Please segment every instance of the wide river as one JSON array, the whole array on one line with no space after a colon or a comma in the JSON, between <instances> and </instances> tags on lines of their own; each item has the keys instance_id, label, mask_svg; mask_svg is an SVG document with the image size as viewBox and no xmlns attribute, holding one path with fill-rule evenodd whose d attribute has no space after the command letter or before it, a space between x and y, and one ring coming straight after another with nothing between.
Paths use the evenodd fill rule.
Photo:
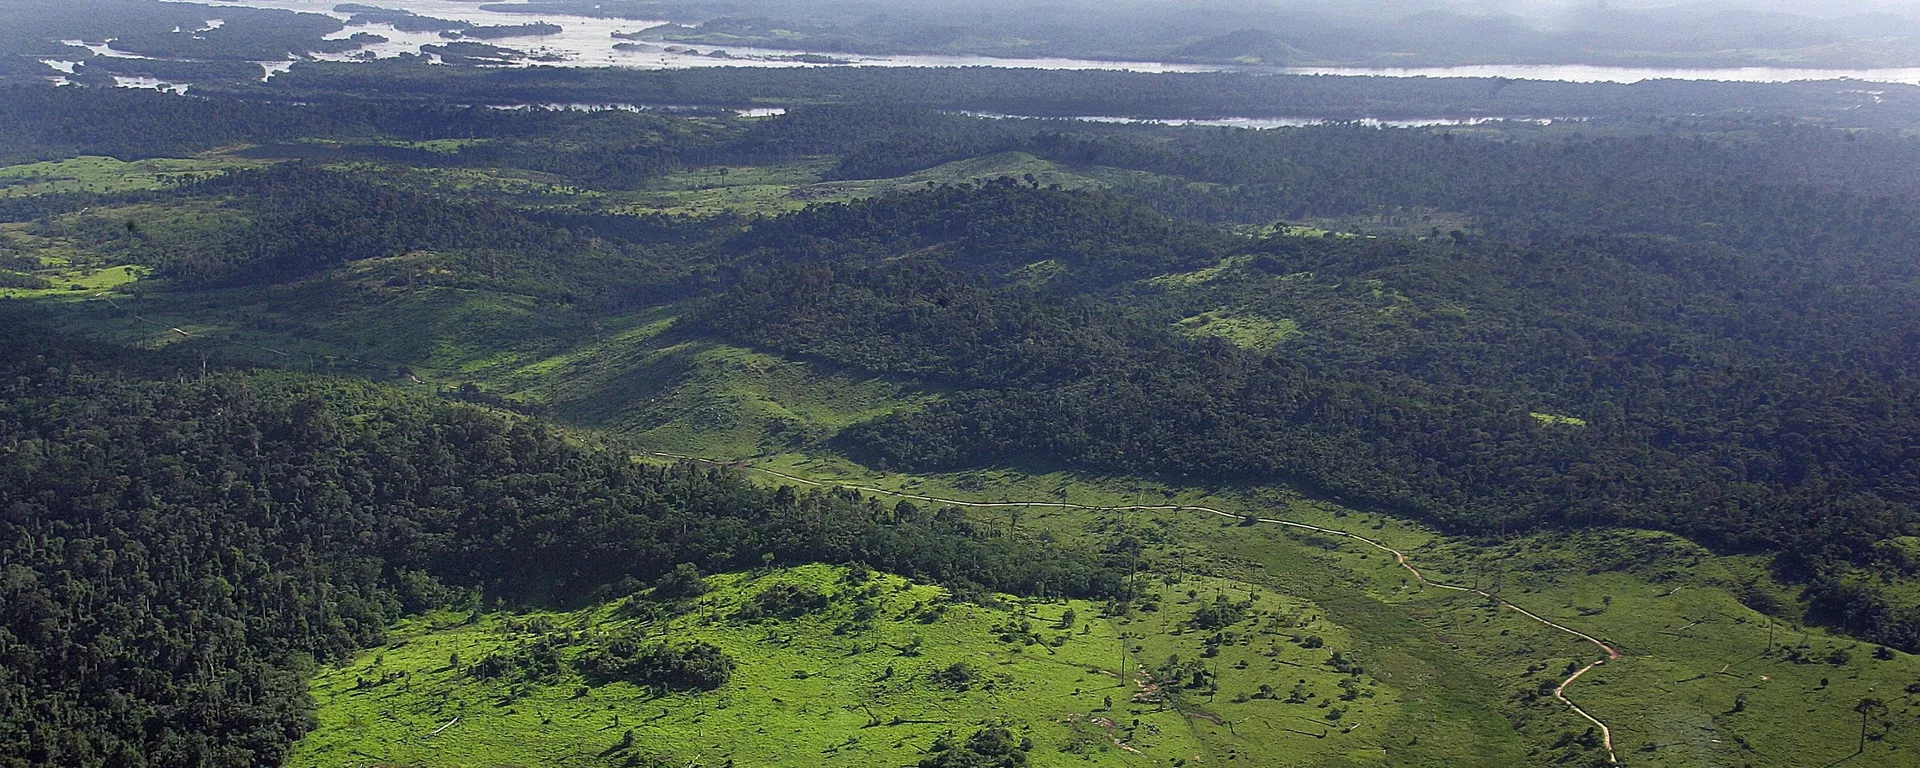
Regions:
<instances>
[{"instance_id":1,"label":"wide river","mask_svg":"<svg viewBox=\"0 0 1920 768\"><path fill-rule=\"evenodd\" d=\"M725 47L726 58L716 57L712 46L638 46L614 47L622 41L613 34L637 32L666 22L549 14L519 14L482 10L477 3L454 0L359 0L368 5L407 10L417 14L481 25L514 25L544 22L562 27L553 35L515 37L484 41L527 52L544 63L574 66L614 66L652 69L727 66L820 66L791 60L799 51ZM1455 67L1392 69L1354 68L1253 68L1246 71L1357 76L1426 77L1495 77L1576 82L1636 82L1652 79L1670 79L1769 82L1841 79L1920 85L1920 68L1890 69L1801 69L1789 68L1671 69L1566 65L1478 65ZM1209 72L1247 69L1239 67L1159 62L923 55L868 55L816 52L855 66L918 67L986 66L1053 70L1117 70L1141 72ZM436 32L413 33L394 30L387 24L351 26L336 38L364 30L390 39L355 54L327 55L319 58L343 60L358 56L390 57L419 52L422 45L446 43ZM341 0L201 0L207 4L294 10L347 18L333 9Z\"/></svg>"}]
</instances>

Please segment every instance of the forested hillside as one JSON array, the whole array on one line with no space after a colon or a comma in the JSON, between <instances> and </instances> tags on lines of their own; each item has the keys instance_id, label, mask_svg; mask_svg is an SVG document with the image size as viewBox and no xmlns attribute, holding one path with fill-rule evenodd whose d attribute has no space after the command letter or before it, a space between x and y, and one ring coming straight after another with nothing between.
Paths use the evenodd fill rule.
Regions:
<instances>
[{"instance_id":1,"label":"forested hillside","mask_svg":"<svg viewBox=\"0 0 1920 768\"><path fill-rule=\"evenodd\" d=\"M1915 326L1920 306L1902 265L1849 249L1868 266L1848 271L1642 237L1569 235L1514 244L1482 237L1419 242L1279 235L1232 250L1166 251L1128 258L1110 242L1138 232L1175 232L1174 222L1117 224L1098 199L1025 188L1011 180L968 191L951 190L796 214L773 229L787 246L688 323L755 345L959 389L952 398L844 432L847 448L888 465L929 471L1009 462L1221 482L1282 478L1343 500L1481 531L1544 524L1665 527L1731 549L1780 551L1786 572L1818 580L1845 563L1906 572L1914 564L1882 543L1912 533L1915 475L1908 427L1920 418ZM1853 589L1818 581L1815 607L1891 645L1920 648L1920 615ZM1196 306L1295 323L1302 333L1245 348L1217 336L1184 337L1174 324ZM819 250L798 234L820 227L886 254L920 254L871 264L855 255L832 267L804 263ZM1112 288L1110 258L1147 273L1191 270L1223 264L1200 279ZM1060 270L1038 286L1018 279L1027 264L1051 259ZM1048 240L1047 232L1099 232L1105 237L1068 246ZM1008 238L1021 214L1048 222L1027 239ZM949 248L926 248L928 226L944 234Z\"/></svg>"},{"instance_id":2,"label":"forested hillside","mask_svg":"<svg viewBox=\"0 0 1920 768\"><path fill-rule=\"evenodd\" d=\"M289 743L313 725L303 677L320 664L378 642L394 619L432 608L512 604L569 605L624 595L684 562L714 571L776 563L855 562L965 587L1094 596L1114 593L1119 580L1093 553L1044 546L1025 537L987 537L955 512L888 506L846 493L755 487L725 469L638 466L624 456L575 446L549 427L355 382L181 366L167 357L119 353L15 326L0 354L5 373L0 409L0 475L6 565L0 579L0 759L11 765L259 765L280 763Z\"/></svg>"}]
</instances>

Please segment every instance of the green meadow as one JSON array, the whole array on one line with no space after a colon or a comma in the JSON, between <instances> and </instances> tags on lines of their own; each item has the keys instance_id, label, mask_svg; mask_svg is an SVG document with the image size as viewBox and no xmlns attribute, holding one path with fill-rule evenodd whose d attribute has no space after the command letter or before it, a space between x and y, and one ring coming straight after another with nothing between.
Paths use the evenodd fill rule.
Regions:
<instances>
[{"instance_id":1,"label":"green meadow","mask_svg":"<svg viewBox=\"0 0 1920 768\"><path fill-rule=\"evenodd\" d=\"M193 158L156 158L125 161L110 157L82 156L61 160L0 167L0 199L50 194L85 192L101 193L156 190L223 172L249 163L218 155Z\"/></svg>"},{"instance_id":2,"label":"green meadow","mask_svg":"<svg viewBox=\"0 0 1920 768\"><path fill-rule=\"evenodd\" d=\"M1475 540L1445 536L1416 524L1299 497L1281 489L1179 487L1147 482L1001 470L930 476L880 474L831 456L777 456L758 464L789 475L916 495L987 502L1064 501L1091 509L977 508L986 518L1057 533L1067 541L1122 515L1134 524L1152 524L1180 545L1167 552L1162 568L1217 573L1311 600L1350 635L1362 656L1371 649L1399 681L1414 680L1401 716L1422 721L1408 742L1374 756L1379 764L1452 765L1505 748L1511 765L1605 760L1587 741L1586 724L1549 695L1567 673L1602 656L1598 648L1473 595L1421 586L1387 554L1359 542L1263 523L1254 526L1193 510L1121 513L1100 507L1191 504L1351 531L1399 549L1432 580L1488 590L1542 617L1597 636L1625 657L1598 668L1567 688L1566 695L1612 727L1617 756L1629 765L1822 765L1845 758L1892 766L1920 752L1920 658L1756 611L1750 604L1793 599L1770 580L1762 563L1745 556L1718 555L1673 534L1614 529ZM1854 710L1872 701L1866 723Z\"/></svg>"},{"instance_id":3,"label":"green meadow","mask_svg":"<svg viewBox=\"0 0 1920 768\"><path fill-rule=\"evenodd\" d=\"M1228 578L1142 576L1138 600L1120 607L1079 600L1023 600L1003 595L963 604L941 588L893 576L824 565L709 577L711 592L690 601L653 603L646 594L574 612L482 612L425 616L393 628L390 644L319 672L312 683L321 727L299 743L291 764L321 766L365 762L448 766L630 764L641 754L672 764L798 766L912 764L943 734L967 735L985 726L1005 726L1031 742L1031 765L1149 765L1230 760L1251 766L1329 763L1378 751L1403 711L1403 695L1356 651L1350 634L1312 603ZM591 679L575 671L578 659L608 637L631 637L678 646L711 643L736 661L730 680L713 690L683 691ZM821 604L779 619L748 614L763 593L789 588L822 596ZM558 664L529 679L527 663L501 673L489 659L524 657L530 648L550 649Z\"/></svg>"}]
</instances>

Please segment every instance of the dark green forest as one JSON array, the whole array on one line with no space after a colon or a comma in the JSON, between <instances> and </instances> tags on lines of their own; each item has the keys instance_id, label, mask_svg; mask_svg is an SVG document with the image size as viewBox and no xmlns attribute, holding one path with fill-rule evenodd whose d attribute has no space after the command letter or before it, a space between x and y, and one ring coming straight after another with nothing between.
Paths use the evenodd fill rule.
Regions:
<instances>
[{"instance_id":1,"label":"dark green forest","mask_svg":"<svg viewBox=\"0 0 1920 768\"><path fill-rule=\"evenodd\" d=\"M1238 245L1194 237L1186 253L1156 247L1145 260L1134 249L1166 241L1180 226L1085 194L1025 189L1011 182L807 211L780 222L765 264L687 321L702 329L801 356L936 382L959 391L925 410L861 425L840 436L850 450L886 465L925 470L1011 463L1232 483L1281 477L1347 503L1433 519L1447 526L1484 532L1543 524L1663 527L1736 551L1777 550L1784 572L1813 582L1814 610L1885 644L1920 648L1920 618L1911 610L1820 579L1831 565L1858 564L1909 576L1916 564L1880 542L1911 533L1918 488L1910 427L1920 418L1915 298L1909 261L1846 274L1649 237L1569 235L1521 243L1478 237L1416 241L1281 236ZM1217 338L1186 339L1169 328L1182 307L1249 300L1265 315L1296 318L1316 331L1272 350L1245 350ZM1112 264L1151 273L1200 267L1230 252L1251 257L1243 275L1198 287L1166 288L1122 282ZM842 243L895 242L868 253L923 252L929 240L951 246L924 257L822 259L806 233L829 231ZM1051 256L1068 270L1039 287L1006 280L1008 268ZM1541 423L1530 412L1580 413L1580 429ZM1101 233L1063 244L1058 233Z\"/></svg>"}]
</instances>

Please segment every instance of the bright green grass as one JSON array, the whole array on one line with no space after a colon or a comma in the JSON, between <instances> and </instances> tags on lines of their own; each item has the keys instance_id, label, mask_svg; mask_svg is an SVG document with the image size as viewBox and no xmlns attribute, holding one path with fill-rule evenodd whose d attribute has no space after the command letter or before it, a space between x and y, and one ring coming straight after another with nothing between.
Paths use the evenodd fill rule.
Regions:
<instances>
[{"instance_id":1,"label":"bright green grass","mask_svg":"<svg viewBox=\"0 0 1920 768\"><path fill-rule=\"evenodd\" d=\"M1176 323L1176 328L1189 336L1198 337L1206 336L1220 338L1245 349L1266 351L1273 348L1299 332L1298 322L1289 318L1274 320L1252 315L1240 314L1219 310L1184 319Z\"/></svg>"},{"instance_id":2,"label":"bright green grass","mask_svg":"<svg viewBox=\"0 0 1920 768\"><path fill-rule=\"evenodd\" d=\"M0 198L78 192L103 193L159 189L190 176L221 172L246 163L223 157L145 159L128 162L109 157L81 156L64 160L0 167Z\"/></svg>"},{"instance_id":3,"label":"bright green grass","mask_svg":"<svg viewBox=\"0 0 1920 768\"><path fill-rule=\"evenodd\" d=\"M448 665L456 653L464 667L541 631L581 635L624 631L636 624L608 606L568 613L486 615L471 624L449 614L417 619L394 629L394 644L317 675L312 685L321 727L297 744L291 765L338 765L363 760L432 766L621 764L631 753L661 754L681 764L779 766L910 765L937 735L951 730L963 736L985 721L1006 721L1034 742L1034 765L1165 765L1177 760L1262 765L1333 764L1372 752L1401 703L1399 693L1375 674L1343 674L1324 663L1336 652L1356 659L1347 630L1333 624L1317 606L1227 579L1195 577L1151 581L1162 597L1157 611L1112 618L1087 601L1055 601L987 607L956 603L931 622L920 617L926 607L944 602L944 590L877 575L880 612L869 628L835 633L852 615L844 568L810 566L791 570L713 577L716 589L676 619L645 625L647 633L677 642L705 641L722 647L739 662L731 682L716 691L656 696L622 682L580 692L575 676L527 686L477 679ZM751 624L728 618L757 591L781 582L807 584L840 597L823 613L790 621ZM1226 629L1236 638L1211 659L1201 656L1207 633L1186 626L1198 606L1217 598L1254 601L1249 618ZM1174 653L1219 670L1220 691L1175 689L1140 670L1158 668ZM987 682L961 692L934 683L928 675L958 662L975 666ZM1040 643L1002 633L1024 616ZM1251 698L1263 682L1277 691L1279 699ZM1305 648L1293 637L1318 636L1326 646ZM1296 687L1310 696L1295 704L1283 701ZM618 749L629 728L635 735L633 750ZM1124 637L1128 682L1120 683ZM1070 628L1061 621L1069 609L1077 616ZM902 652L921 639L919 656Z\"/></svg>"},{"instance_id":4,"label":"bright green grass","mask_svg":"<svg viewBox=\"0 0 1920 768\"><path fill-rule=\"evenodd\" d=\"M33 233L31 224L5 224L0 226L0 254L38 261L41 267L25 272L47 281L50 287L40 289L0 288L0 298L70 299L91 297L99 293L116 291L148 274L149 270L139 266L108 263L93 255L83 253L69 240L46 237Z\"/></svg>"},{"instance_id":5,"label":"bright green grass","mask_svg":"<svg viewBox=\"0 0 1920 768\"><path fill-rule=\"evenodd\" d=\"M1420 624L1414 611L1382 599L1392 573L1380 574L1381 590L1373 589L1373 572L1392 563L1381 555L1353 552L1352 561L1366 569L1364 578L1347 564L1348 552L1326 550L1317 538L1301 539L1276 526L1240 527L1235 520L1193 512L1105 512L1032 507L976 510L977 516L1011 526L1017 512L1021 528L1040 530L1059 537L1063 546L1098 547L1103 543L1084 534L1091 527L1119 522L1156 527L1183 543L1167 556L1168 567L1227 574L1318 605L1339 626L1363 628L1349 634L1364 659L1397 685L1403 702L1384 734L1351 753L1351 764L1503 766L1524 764L1525 747L1503 714L1502 683ZM1236 511L1250 510L1328 526L1360 530L1408 549L1436 540L1433 532L1387 517L1354 513L1282 491L1209 492L1129 479L1090 479L1063 473L1034 474L1005 469L910 477L876 472L834 456L786 454L757 463L791 474L933 496L987 501L1056 500L1091 506L1196 503ZM1572 715L1550 708L1539 718L1573 728Z\"/></svg>"},{"instance_id":6,"label":"bright green grass","mask_svg":"<svg viewBox=\"0 0 1920 768\"><path fill-rule=\"evenodd\" d=\"M1226 258L1214 265L1190 272L1163 275L1148 279L1148 284L1166 287L1189 287L1203 285L1236 274L1253 261L1252 256L1236 256Z\"/></svg>"},{"instance_id":7,"label":"bright green grass","mask_svg":"<svg viewBox=\"0 0 1920 768\"><path fill-rule=\"evenodd\" d=\"M1461 579L1499 580L1504 595L1557 620L1585 628L1616 644L1628 658L1600 668L1578 693L1614 725L1623 755L1638 765L1824 765L1855 752L1861 721L1852 708L1863 698L1877 698L1890 704L1893 727L1883 740L1870 741L1860 764L1891 765L1912 761L1920 745L1920 730L1912 726L1920 708L1908 686L1920 683L1920 658L1891 651L1878 660L1875 646L1761 614L1743 605L1734 595L1767 574L1743 557L1719 557L1679 537L1653 532L1601 530L1568 535L1541 534L1489 547L1445 546L1427 559Z\"/></svg>"},{"instance_id":8,"label":"bright green grass","mask_svg":"<svg viewBox=\"0 0 1920 768\"><path fill-rule=\"evenodd\" d=\"M1597 669L1568 689L1568 695L1613 726L1618 754L1627 765L1729 765L1777 766L1824 765L1854 752L1861 731L1854 705L1869 696L1889 703L1891 731L1868 743L1863 765L1899 765L1920 750L1920 695L1920 657L1890 651L1879 660L1874 646L1753 611L1735 596L1753 590L1771 592L1791 607L1792 593L1770 581L1764 562L1741 556L1717 556L1675 535L1640 531L1599 531L1573 536L1534 534L1489 547L1446 537L1405 521L1350 511L1276 490L1184 489L1137 481L996 470L914 477L877 473L833 456L770 457L762 465L794 474L929 495L985 501L1061 499L1088 505L1199 503L1233 512L1251 511L1361 533L1407 552L1431 579L1489 588L1549 619L1595 634L1618 647L1626 657ZM1497 764L1591 760L1598 753L1558 742L1579 736L1588 726L1544 693L1574 664L1583 665L1601 656L1597 648L1476 597L1417 585L1388 555L1362 544L1264 524L1248 528L1198 512L1100 512L1032 508L1023 510L1020 526L1057 533L1073 546L1098 546L1076 535L1094 521L1123 515L1163 526L1188 548L1175 558L1199 558L1209 569L1316 603L1403 684L1412 678L1395 732L1409 738L1385 745L1409 764L1460 765L1479 757ZM1518 755L1517 739L1539 753L1533 760ZM1836 649L1848 652L1844 665L1831 664ZM988 519L1009 515L1007 510L979 510Z\"/></svg>"},{"instance_id":9,"label":"bright green grass","mask_svg":"<svg viewBox=\"0 0 1920 768\"><path fill-rule=\"evenodd\" d=\"M1583 427L1587 425L1586 420L1577 417L1541 412L1532 412L1530 416L1540 423L1545 425Z\"/></svg>"},{"instance_id":10,"label":"bright green grass","mask_svg":"<svg viewBox=\"0 0 1920 768\"><path fill-rule=\"evenodd\" d=\"M146 267L131 265L119 265L101 268L63 267L38 271L31 273L50 282L49 288L0 288L0 298L86 298L102 292L110 292L137 281L150 271Z\"/></svg>"},{"instance_id":11,"label":"bright green grass","mask_svg":"<svg viewBox=\"0 0 1920 768\"><path fill-rule=\"evenodd\" d=\"M821 441L845 426L924 403L932 396L895 382L778 357L735 346L669 335L672 317L665 308L635 328L575 350L519 368L500 385L523 399L544 403L563 419L614 431L646 447L696 452L711 457L743 458Z\"/></svg>"},{"instance_id":12,"label":"bright green grass","mask_svg":"<svg viewBox=\"0 0 1920 768\"><path fill-rule=\"evenodd\" d=\"M0 225L0 254L38 261L42 266L25 272L47 281L50 287L38 289L0 288L0 298L74 299L90 297L100 293L116 291L148 274L147 267L114 263L110 258L84 252L69 239L39 235L30 224L9 223Z\"/></svg>"}]
</instances>

